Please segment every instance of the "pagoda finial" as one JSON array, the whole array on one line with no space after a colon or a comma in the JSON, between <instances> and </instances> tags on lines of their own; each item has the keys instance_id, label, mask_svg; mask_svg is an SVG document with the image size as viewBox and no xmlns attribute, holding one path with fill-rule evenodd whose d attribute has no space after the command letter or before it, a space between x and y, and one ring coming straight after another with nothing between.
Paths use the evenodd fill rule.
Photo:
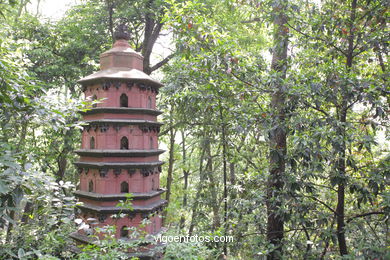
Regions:
<instances>
[{"instance_id":1,"label":"pagoda finial","mask_svg":"<svg viewBox=\"0 0 390 260\"><path fill-rule=\"evenodd\" d=\"M119 24L115 32L114 33L114 39L117 40L124 40L128 41L130 39L130 35L128 31L128 27L123 23L122 23L120 24Z\"/></svg>"}]
</instances>

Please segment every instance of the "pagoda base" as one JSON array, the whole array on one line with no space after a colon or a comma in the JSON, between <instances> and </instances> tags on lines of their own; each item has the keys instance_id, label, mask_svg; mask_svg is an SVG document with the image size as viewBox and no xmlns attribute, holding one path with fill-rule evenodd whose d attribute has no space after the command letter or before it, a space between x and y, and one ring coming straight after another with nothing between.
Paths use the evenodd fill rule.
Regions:
<instances>
[{"instance_id":1,"label":"pagoda base","mask_svg":"<svg viewBox=\"0 0 390 260\"><path fill-rule=\"evenodd\" d=\"M144 245L145 247L138 250L135 250L130 252L126 252L130 260L132 257L136 257L142 260L158 260L163 259L163 253L165 249L165 244L160 242L160 243L153 245L145 243ZM77 232L72 232L74 233L69 234L69 237L73 239L76 243L77 246L72 247L71 250L75 253L80 253L81 251L79 247L80 245L93 244L97 241L96 238L92 238L85 235L83 235Z\"/></svg>"}]
</instances>

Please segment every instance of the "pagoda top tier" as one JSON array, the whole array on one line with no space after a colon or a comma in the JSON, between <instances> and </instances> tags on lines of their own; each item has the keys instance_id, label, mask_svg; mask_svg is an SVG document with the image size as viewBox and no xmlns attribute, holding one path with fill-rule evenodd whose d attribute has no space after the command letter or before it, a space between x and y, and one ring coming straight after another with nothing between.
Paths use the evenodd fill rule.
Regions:
<instances>
[{"instance_id":1,"label":"pagoda top tier","mask_svg":"<svg viewBox=\"0 0 390 260\"><path fill-rule=\"evenodd\" d=\"M163 85L143 72L143 56L131 49L131 48L128 42L129 36L123 25L120 25L114 35L115 40L116 40L111 49L105 52L100 55L100 71L87 76L77 81L81 84L89 84L104 80L118 80L148 83L159 88Z\"/></svg>"}]
</instances>

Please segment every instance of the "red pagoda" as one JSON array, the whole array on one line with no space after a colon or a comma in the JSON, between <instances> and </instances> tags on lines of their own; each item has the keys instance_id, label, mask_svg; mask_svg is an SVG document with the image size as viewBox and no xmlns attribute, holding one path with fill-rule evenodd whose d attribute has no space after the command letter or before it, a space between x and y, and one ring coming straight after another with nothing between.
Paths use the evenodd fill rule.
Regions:
<instances>
[{"instance_id":1,"label":"red pagoda","mask_svg":"<svg viewBox=\"0 0 390 260\"><path fill-rule=\"evenodd\" d=\"M159 180L162 162L158 159L163 150L158 150L158 135L161 124L157 122L157 116L162 113L156 109L156 96L162 84L143 72L143 57L131 49L128 43L129 37L122 26L115 34L115 42L112 49L101 54L99 71L80 80L85 96L100 100L93 108L83 113L83 119L86 123L82 133L82 149L75 151L81 158L75 165L79 168L80 178L80 187L75 193L82 205L78 206L81 219L93 218L98 220L98 226L112 225L116 227L116 239L129 237L128 227L138 227L146 217L150 223L142 229L149 234L156 234L161 230L162 224L161 214L166 201L159 196L165 191L159 188ZM91 241L88 233L82 230L71 234L72 238L79 242L87 243ZM128 192L132 194L132 209L117 207L120 200L126 200ZM113 214L124 213L127 217L114 218Z\"/></svg>"}]
</instances>

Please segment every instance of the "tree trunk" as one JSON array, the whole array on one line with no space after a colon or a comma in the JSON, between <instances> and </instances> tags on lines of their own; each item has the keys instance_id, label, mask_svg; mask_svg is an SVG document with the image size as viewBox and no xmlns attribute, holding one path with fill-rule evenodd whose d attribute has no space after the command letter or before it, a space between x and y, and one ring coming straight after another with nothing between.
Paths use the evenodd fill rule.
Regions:
<instances>
[{"instance_id":1,"label":"tree trunk","mask_svg":"<svg viewBox=\"0 0 390 260\"><path fill-rule=\"evenodd\" d=\"M336 164L338 173L339 181L337 191L336 221L337 225L337 236L339 247L340 255L347 255L348 251L345 234L345 196L346 174L346 145L345 141L346 131L347 113L348 107L347 94L347 90L345 89L347 86L343 85L343 88L341 88L341 102L339 112L339 120L340 124L337 129L337 134L342 137L342 142L339 148L338 154L338 158ZM348 72L351 69L353 64L354 50L354 24L356 17L357 0L353 0L351 4L351 8L349 24L348 47L346 58L346 66Z\"/></svg>"},{"instance_id":2,"label":"tree trunk","mask_svg":"<svg viewBox=\"0 0 390 260\"><path fill-rule=\"evenodd\" d=\"M36 16L37 18L40 14L39 10L41 2L41 0L37 0L36 11Z\"/></svg>"},{"instance_id":3,"label":"tree trunk","mask_svg":"<svg viewBox=\"0 0 390 260\"><path fill-rule=\"evenodd\" d=\"M215 172L213 170L213 161L211 151L211 145L209 140L208 137L205 137L206 141L205 147L204 147L206 154L207 158L206 169L205 168L207 177L208 175L209 183L209 188L210 194L211 206L213 213L213 231L214 231L218 230L221 224L220 222L219 211L218 195L217 193L216 184L214 176Z\"/></svg>"},{"instance_id":4,"label":"tree trunk","mask_svg":"<svg viewBox=\"0 0 390 260\"><path fill-rule=\"evenodd\" d=\"M28 201L27 201L23 211L23 214L21 218L21 222L24 224L27 224L29 219L29 215L33 212L33 208L34 204L32 202Z\"/></svg>"},{"instance_id":5,"label":"tree trunk","mask_svg":"<svg viewBox=\"0 0 390 260\"><path fill-rule=\"evenodd\" d=\"M28 2L25 0L21 0L18 8L17 15L15 17L14 21L17 22L17 21L20 17L22 15L23 9L27 4Z\"/></svg>"},{"instance_id":6,"label":"tree trunk","mask_svg":"<svg viewBox=\"0 0 390 260\"><path fill-rule=\"evenodd\" d=\"M187 202L188 180L189 172L187 168L186 167L187 165L186 160L187 162L186 153L186 144L185 142L186 138L184 130L181 131L182 141L182 157L184 169L183 170L183 178L184 182L183 193L183 198L182 207L185 211L187 206ZM185 225L185 218L184 213L181 217L180 222L180 229L183 229Z\"/></svg>"},{"instance_id":7,"label":"tree trunk","mask_svg":"<svg viewBox=\"0 0 390 260\"><path fill-rule=\"evenodd\" d=\"M169 205L170 200L171 190L171 189L173 178L173 174L174 156L174 152L175 138L176 132L172 126L173 124L171 119L170 122L170 131L169 129L170 137L169 156L168 162L167 181L166 199ZM173 108L171 108L171 109L171 115L170 115L172 118Z\"/></svg>"},{"instance_id":8,"label":"tree trunk","mask_svg":"<svg viewBox=\"0 0 390 260\"><path fill-rule=\"evenodd\" d=\"M72 139L74 128L69 128L66 132L64 136L63 143L63 148L59 155L58 156L56 162L57 160L58 169L56 173L55 174L56 180L57 182L64 179L65 173L67 169L68 163L68 155L72 152L73 148L73 141Z\"/></svg>"},{"instance_id":9,"label":"tree trunk","mask_svg":"<svg viewBox=\"0 0 390 260\"><path fill-rule=\"evenodd\" d=\"M222 134L221 138L222 146L223 168L223 191L224 213L224 234L227 235L228 229L228 201L227 180L227 150L226 143L227 145L226 134L226 130L221 102L219 102L219 109L221 124ZM227 245L226 241L223 245L223 251L225 256L227 256Z\"/></svg>"},{"instance_id":10,"label":"tree trunk","mask_svg":"<svg viewBox=\"0 0 390 260\"><path fill-rule=\"evenodd\" d=\"M188 235L191 236L195 227L197 218L198 216L198 205L200 197L202 190L204 179L203 163L205 151L201 145L201 154L199 164L199 177L198 188L195 199L193 205L192 210L192 214L191 223L190 223Z\"/></svg>"},{"instance_id":11,"label":"tree trunk","mask_svg":"<svg viewBox=\"0 0 390 260\"><path fill-rule=\"evenodd\" d=\"M107 6L108 16L108 28L110 32L113 43L114 41L114 24L113 20L114 8L114 2L113 4L112 0L107 0L106 2Z\"/></svg>"},{"instance_id":12,"label":"tree trunk","mask_svg":"<svg viewBox=\"0 0 390 260\"><path fill-rule=\"evenodd\" d=\"M14 224L10 221L9 220L6 234L6 238L5 241L9 243L11 242L12 235L12 231L14 226ZM11 210L9 214L9 218L13 220L14 220L15 214L15 210Z\"/></svg>"},{"instance_id":13,"label":"tree trunk","mask_svg":"<svg viewBox=\"0 0 390 260\"><path fill-rule=\"evenodd\" d=\"M269 167L270 171L268 179L267 192L267 241L275 247L268 255L266 259L282 259L282 241L284 234L284 223L283 216L279 213L282 197L282 190L284 185L285 165L285 159L287 151L286 143L287 135L285 123L285 106L286 98L283 84L286 77L287 63L288 29L286 26L287 20L286 11L287 1L279 1L275 3L274 11L275 15L273 22L274 26L274 31L273 35L274 41L274 47L271 68L277 76L273 85L274 92L270 106L270 111L274 112L273 119L273 127L269 135Z\"/></svg>"}]
</instances>

